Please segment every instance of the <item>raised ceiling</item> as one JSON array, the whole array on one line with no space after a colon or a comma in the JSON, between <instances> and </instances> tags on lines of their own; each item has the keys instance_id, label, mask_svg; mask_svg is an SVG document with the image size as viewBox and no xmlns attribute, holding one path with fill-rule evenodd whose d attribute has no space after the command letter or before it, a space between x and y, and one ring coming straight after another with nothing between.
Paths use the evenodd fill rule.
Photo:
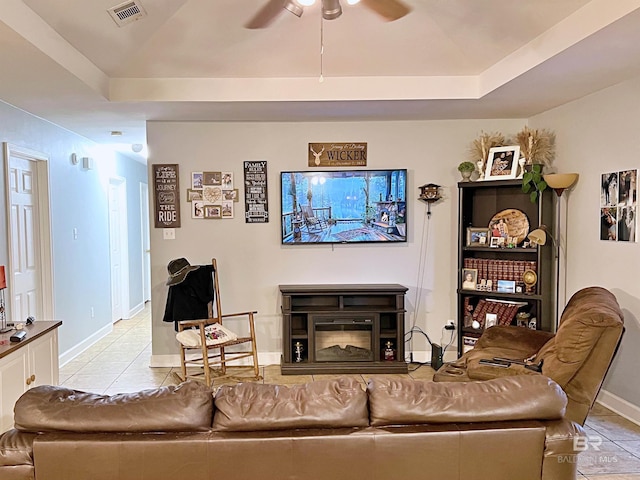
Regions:
<instances>
[{"instance_id":1,"label":"raised ceiling","mask_svg":"<svg viewBox=\"0 0 640 480\"><path fill-rule=\"evenodd\" d=\"M523 118L640 74L640 0L403 0L413 11L396 22L386 22L362 5L348 6L344 0L342 17L321 23L319 6L307 7L301 19L285 11L266 29L250 30L242 27L268 0L139 0L147 15L120 28L106 11L119 0L4 0L0 15L0 99L101 143L145 143L146 120L213 121L300 121L468 118ZM108 134L113 130L123 131L123 137L115 139ZM321 60L321 26L325 50Z\"/></svg>"}]
</instances>

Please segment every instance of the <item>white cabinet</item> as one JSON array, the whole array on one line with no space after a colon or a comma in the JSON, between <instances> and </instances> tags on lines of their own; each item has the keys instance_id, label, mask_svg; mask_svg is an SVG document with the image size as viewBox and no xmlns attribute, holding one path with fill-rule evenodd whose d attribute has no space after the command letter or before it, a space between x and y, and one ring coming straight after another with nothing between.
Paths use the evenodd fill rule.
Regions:
<instances>
[{"instance_id":1,"label":"white cabinet","mask_svg":"<svg viewBox=\"0 0 640 480\"><path fill-rule=\"evenodd\" d=\"M28 389L37 385L57 385L59 381L59 369L57 328L61 322L37 322L28 328L28 339L19 344L12 344L0 351L0 405L0 433L13 428L13 407L18 398Z\"/></svg>"}]
</instances>

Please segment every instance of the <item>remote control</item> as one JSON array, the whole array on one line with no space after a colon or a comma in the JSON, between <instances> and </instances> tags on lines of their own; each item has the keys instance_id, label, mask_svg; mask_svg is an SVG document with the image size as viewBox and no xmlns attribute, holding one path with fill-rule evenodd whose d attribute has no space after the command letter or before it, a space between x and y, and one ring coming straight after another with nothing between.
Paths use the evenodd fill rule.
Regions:
<instances>
[{"instance_id":1,"label":"remote control","mask_svg":"<svg viewBox=\"0 0 640 480\"><path fill-rule=\"evenodd\" d=\"M23 330L19 330L17 331L12 336L11 334L10 341L13 342L19 342L25 339L27 335L27 332Z\"/></svg>"},{"instance_id":2,"label":"remote control","mask_svg":"<svg viewBox=\"0 0 640 480\"><path fill-rule=\"evenodd\" d=\"M498 367L504 368L508 368L511 364L510 362L499 361L488 359L481 359L479 362L480 364Z\"/></svg>"}]
</instances>

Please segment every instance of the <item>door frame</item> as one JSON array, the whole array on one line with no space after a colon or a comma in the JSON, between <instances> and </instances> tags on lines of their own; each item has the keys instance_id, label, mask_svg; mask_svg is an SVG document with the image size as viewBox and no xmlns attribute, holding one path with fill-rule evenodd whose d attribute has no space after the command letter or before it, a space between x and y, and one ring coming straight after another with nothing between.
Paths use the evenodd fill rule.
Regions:
<instances>
[{"instance_id":1,"label":"door frame","mask_svg":"<svg viewBox=\"0 0 640 480\"><path fill-rule=\"evenodd\" d=\"M142 259L142 282L143 304L144 304L151 299L151 276L150 253L147 253L148 248L150 251L150 228L149 191L147 183L140 182L140 200L141 222L141 237ZM149 261L147 261L147 257L149 257Z\"/></svg>"},{"instance_id":2,"label":"door frame","mask_svg":"<svg viewBox=\"0 0 640 480\"><path fill-rule=\"evenodd\" d=\"M113 323L121 319L128 319L130 316L130 309L129 302L130 298L129 291L129 255L128 240L127 185L125 177L109 177L109 186L115 186L119 197L119 227L120 235L118 239L121 254L120 258L121 266L120 270L121 274L120 282L121 288L120 296L121 308L121 316L117 316L111 305ZM112 270L112 261L110 255L110 273ZM109 229L111 229L111 218L109 218ZM111 214L111 210L109 206L109 217ZM113 288L113 283L111 280L111 288ZM111 232L109 238L111 243ZM110 244L110 254L112 249ZM111 190L109 187L109 195Z\"/></svg>"},{"instance_id":3,"label":"door frame","mask_svg":"<svg viewBox=\"0 0 640 480\"><path fill-rule=\"evenodd\" d=\"M5 193L6 226L7 232L11 231L12 220L11 203L10 170L10 158L13 156L36 162L36 197L38 212L38 224L40 240L39 251L41 265L39 285L41 290L42 312L45 319L54 319L53 272L53 262L50 199L49 164L49 156L40 152L6 142L4 142L3 149L5 162L5 179L4 183ZM12 288L14 281L13 251L14 247L12 237L9 233L7 239L8 257L7 261L8 267L7 277L8 281L7 289L9 298L13 298ZM8 312L7 319L12 314L11 310L12 300L5 307Z\"/></svg>"}]
</instances>

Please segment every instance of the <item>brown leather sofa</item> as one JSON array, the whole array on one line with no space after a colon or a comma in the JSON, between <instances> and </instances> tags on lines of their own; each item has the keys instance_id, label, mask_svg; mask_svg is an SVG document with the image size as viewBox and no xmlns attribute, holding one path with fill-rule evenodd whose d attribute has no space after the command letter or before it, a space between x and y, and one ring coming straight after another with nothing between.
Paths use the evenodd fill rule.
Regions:
<instances>
[{"instance_id":1,"label":"brown leather sofa","mask_svg":"<svg viewBox=\"0 0 640 480\"><path fill-rule=\"evenodd\" d=\"M572 295L562 314L556 335L514 326L496 326L487 329L479 339L475 347L457 360L440 368L434 376L434 381L439 382L484 380L515 375L543 375L552 379L564 390L568 397L567 418L582 426L594 402L623 335L623 314L615 297L611 292L601 287L586 287ZM529 366L541 365L541 372L536 372L520 364L513 363L507 368L493 366L481 363L481 359L492 359L496 357L520 360L528 359Z\"/></svg>"},{"instance_id":2,"label":"brown leather sofa","mask_svg":"<svg viewBox=\"0 0 640 480\"><path fill-rule=\"evenodd\" d=\"M371 379L365 391L354 378L344 377L288 387L248 383L220 387L215 394L202 383L192 382L134 393L109 396L80 392L61 387L42 386L31 389L20 398L15 407L15 428L0 436L0 477L4 480L200 480L367 479L414 478L515 480L561 480L577 478L574 439L584 433L579 425L564 418L567 399L562 389L548 378L538 375L501 378L484 382L438 383L389 377Z\"/></svg>"}]
</instances>

